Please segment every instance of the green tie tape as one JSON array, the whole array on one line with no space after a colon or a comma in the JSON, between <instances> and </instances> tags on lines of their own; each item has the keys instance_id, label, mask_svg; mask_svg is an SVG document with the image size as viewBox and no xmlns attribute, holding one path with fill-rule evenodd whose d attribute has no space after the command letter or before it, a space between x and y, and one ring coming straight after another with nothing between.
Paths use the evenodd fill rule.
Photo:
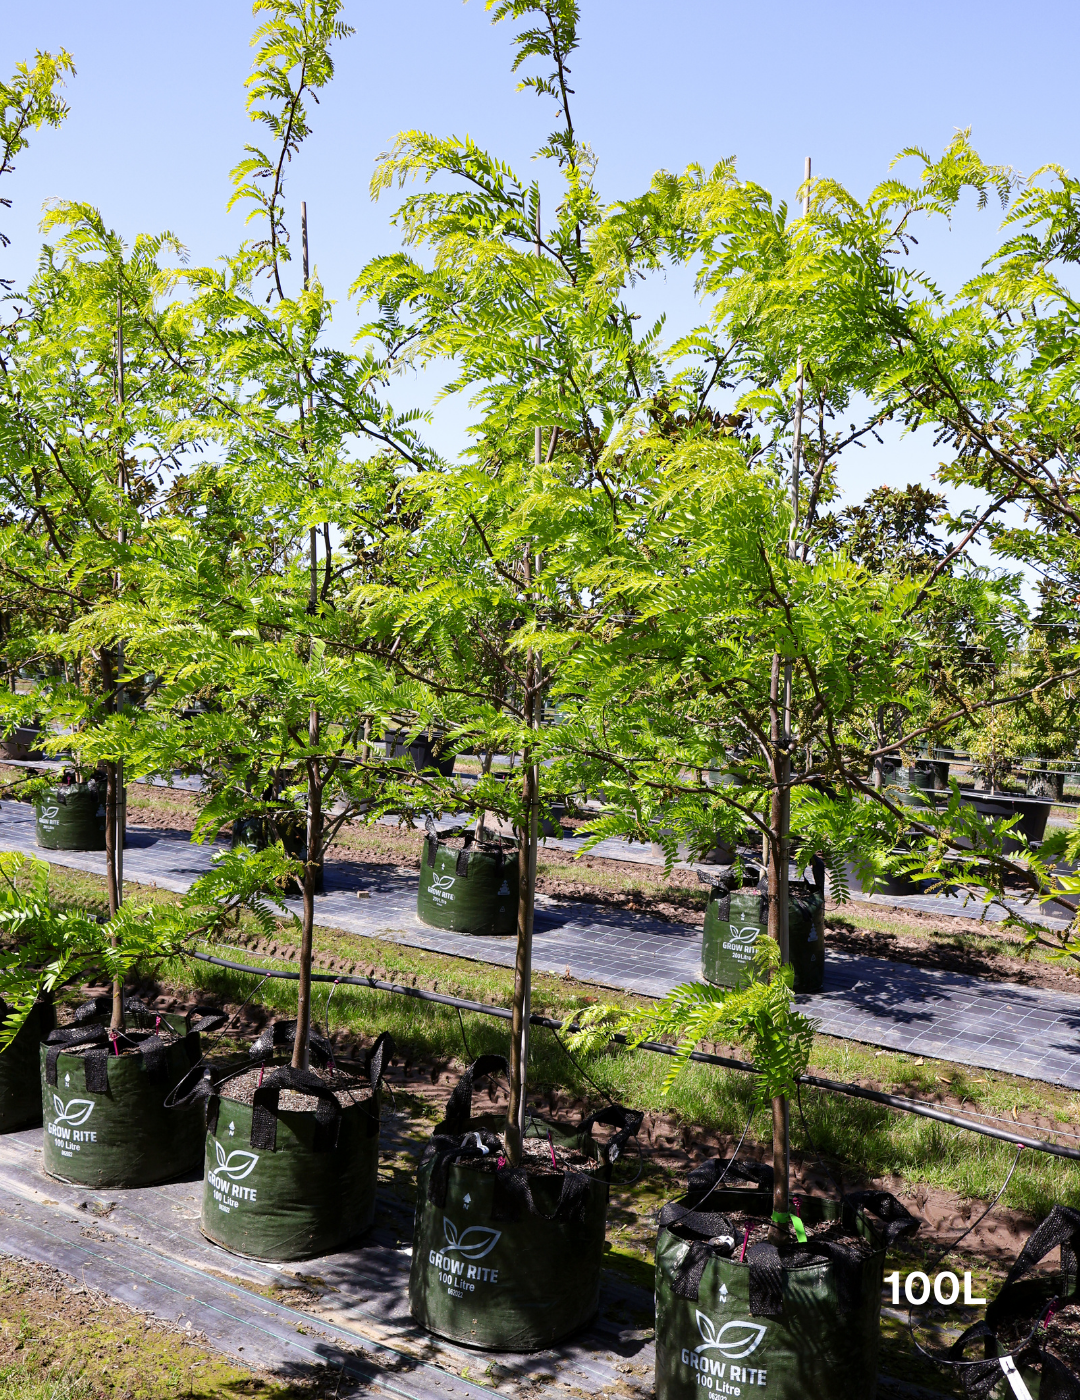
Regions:
<instances>
[{"instance_id":1,"label":"green tie tape","mask_svg":"<svg viewBox=\"0 0 1080 1400\"><path fill-rule=\"evenodd\" d=\"M789 1213L774 1211L771 1218L775 1223L782 1224L790 1223L799 1243L807 1243L807 1234L804 1225L799 1216Z\"/></svg>"}]
</instances>

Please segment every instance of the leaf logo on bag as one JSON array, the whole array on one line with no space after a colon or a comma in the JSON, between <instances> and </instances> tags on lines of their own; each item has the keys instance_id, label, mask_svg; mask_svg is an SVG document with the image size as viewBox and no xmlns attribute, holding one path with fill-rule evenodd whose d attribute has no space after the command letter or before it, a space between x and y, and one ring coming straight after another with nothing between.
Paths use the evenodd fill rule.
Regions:
<instances>
[{"instance_id":1,"label":"leaf logo on bag","mask_svg":"<svg viewBox=\"0 0 1080 1400\"><path fill-rule=\"evenodd\" d=\"M750 1355L762 1341L766 1333L765 1326L746 1321L733 1321L726 1324L717 1331L712 1321L701 1312L697 1310L696 1317L699 1330L704 1342L695 1348L697 1355L712 1349L731 1360L740 1360Z\"/></svg>"},{"instance_id":2,"label":"leaf logo on bag","mask_svg":"<svg viewBox=\"0 0 1080 1400\"><path fill-rule=\"evenodd\" d=\"M235 1150L227 1155L220 1142L215 1139L214 1143L218 1171L234 1181L240 1181L248 1176L259 1158L257 1154L241 1150Z\"/></svg>"},{"instance_id":3,"label":"leaf logo on bag","mask_svg":"<svg viewBox=\"0 0 1080 1400\"><path fill-rule=\"evenodd\" d=\"M94 1106L94 1102L90 1100L74 1098L70 1099L66 1107L58 1095L54 1094L53 1099L56 1121L74 1127L78 1127L85 1123L92 1113Z\"/></svg>"},{"instance_id":4,"label":"leaf logo on bag","mask_svg":"<svg viewBox=\"0 0 1080 1400\"><path fill-rule=\"evenodd\" d=\"M456 875L442 875L433 873L431 877L435 888L442 890L449 889L454 883L456 879Z\"/></svg>"},{"instance_id":5,"label":"leaf logo on bag","mask_svg":"<svg viewBox=\"0 0 1080 1400\"><path fill-rule=\"evenodd\" d=\"M760 927L751 925L739 927L734 925L729 925L729 936L731 941L746 943L750 943L756 940L760 932Z\"/></svg>"},{"instance_id":6,"label":"leaf logo on bag","mask_svg":"<svg viewBox=\"0 0 1080 1400\"><path fill-rule=\"evenodd\" d=\"M501 1237L501 1232L485 1227L471 1227L459 1234L457 1228L449 1218L444 1217L443 1222L444 1235L446 1240L445 1252L458 1252L464 1259L481 1259L489 1253Z\"/></svg>"}]
</instances>

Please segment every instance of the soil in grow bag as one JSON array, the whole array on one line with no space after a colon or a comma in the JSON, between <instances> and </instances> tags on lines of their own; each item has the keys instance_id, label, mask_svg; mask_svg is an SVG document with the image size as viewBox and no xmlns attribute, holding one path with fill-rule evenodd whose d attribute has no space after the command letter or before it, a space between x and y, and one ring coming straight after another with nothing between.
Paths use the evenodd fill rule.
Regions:
<instances>
[{"instance_id":1,"label":"soil in grow bag","mask_svg":"<svg viewBox=\"0 0 1080 1400\"><path fill-rule=\"evenodd\" d=\"M468 934L509 936L516 931L518 904L518 860L516 843L508 840L477 840L471 831L451 836L440 836L430 832L422 848L417 913L422 921L431 926Z\"/></svg>"},{"instance_id":2,"label":"soil in grow bag","mask_svg":"<svg viewBox=\"0 0 1080 1400\"><path fill-rule=\"evenodd\" d=\"M772 1205L771 1189L730 1189L719 1180L727 1163L718 1162L715 1185L662 1208L656 1248L656 1400L691 1400L706 1391L722 1396L761 1394L775 1400L872 1400L876 1395L881 1297L886 1247L893 1239L917 1230L918 1223L889 1192L859 1192L839 1203L817 1197L794 1198L804 1239L778 1249L767 1241Z\"/></svg>"},{"instance_id":3,"label":"soil in grow bag","mask_svg":"<svg viewBox=\"0 0 1080 1400\"><path fill-rule=\"evenodd\" d=\"M981 1321L971 1324L948 1345L939 1330L932 1334L923 1326L928 1317L937 1327L948 1329L950 1308L930 1305L911 1309L911 1336L917 1350L949 1372L973 1400L1012 1393L1001 1361L1010 1361L1033 1400L1080 1400L1080 1287L1078 1283L1078 1257L1080 1253L1080 1211L1057 1204L1029 1237ZM1053 1250L1059 1249L1060 1270L1053 1274L1035 1270Z\"/></svg>"},{"instance_id":4,"label":"soil in grow bag","mask_svg":"<svg viewBox=\"0 0 1080 1400\"><path fill-rule=\"evenodd\" d=\"M64 783L56 785L35 800L36 842L42 849L89 851L105 849L106 824L104 784L93 780L86 783Z\"/></svg>"},{"instance_id":5,"label":"soil in grow bag","mask_svg":"<svg viewBox=\"0 0 1080 1400\"><path fill-rule=\"evenodd\" d=\"M207 1076L194 1097L205 1099L205 1161L201 1229L209 1239L238 1255L267 1260L298 1261L337 1251L366 1231L374 1220L379 1154L381 1077L394 1052L393 1040L386 1032L376 1040L361 1072L335 1068L328 1043L312 1035L308 1053L323 1064L306 1071L264 1063L245 1068L216 1084ZM251 1049L254 1059L272 1054L274 1044L290 1044L295 1038L295 1022L276 1022Z\"/></svg>"},{"instance_id":6,"label":"soil in grow bag","mask_svg":"<svg viewBox=\"0 0 1080 1400\"><path fill-rule=\"evenodd\" d=\"M556 1344L588 1323L598 1310L611 1169L640 1126L643 1114L614 1105L574 1126L533 1120L520 1168L508 1167L497 1131L505 1125L503 1117L471 1116L473 1080L489 1073L509 1073L503 1057L483 1056L465 1071L448 1101L445 1121L436 1128L421 1160L418 1178L409 1299L412 1317L428 1331L468 1346L512 1352L530 1352ZM593 1130L603 1124L615 1129L608 1142L597 1141Z\"/></svg>"},{"instance_id":7,"label":"soil in grow bag","mask_svg":"<svg viewBox=\"0 0 1080 1400\"><path fill-rule=\"evenodd\" d=\"M244 845L255 851L265 850L281 841L286 855L292 859L307 862L306 818L301 814L283 813L275 817L263 814L236 818L233 823L230 843L232 848ZM284 893L291 898L302 897L302 887L297 880L289 880ZM315 894L324 894L324 867L321 859L316 873Z\"/></svg>"},{"instance_id":8,"label":"soil in grow bag","mask_svg":"<svg viewBox=\"0 0 1080 1400\"><path fill-rule=\"evenodd\" d=\"M41 1041L55 1026L55 1013L51 1002L38 1002L32 1009L12 1042L0 1055L0 1132L8 1132L42 1123L42 1098L39 1062L39 1046ZM5 1021L11 1009L0 997L0 1022Z\"/></svg>"},{"instance_id":9,"label":"soil in grow bag","mask_svg":"<svg viewBox=\"0 0 1080 1400\"><path fill-rule=\"evenodd\" d=\"M757 887L757 870L746 866L745 885L737 887L731 871L714 879L699 871L699 879L712 886L706 910L702 944L702 976L715 985L734 987L746 982L749 967L755 955L758 937L768 930L768 895ZM823 867L819 886L796 880L789 885L789 951L795 977L795 993L817 992L823 987L825 956L824 927Z\"/></svg>"},{"instance_id":10,"label":"soil in grow bag","mask_svg":"<svg viewBox=\"0 0 1080 1400\"><path fill-rule=\"evenodd\" d=\"M183 1036L164 1022L158 1029L129 1029L114 1033L101 1025L77 1025L52 1031L40 1047L40 1080L44 1114L43 1169L47 1175L69 1183L99 1188L147 1186L175 1178L197 1168L202 1155L203 1123L198 1107L180 1113L168 1111L164 1101L202 1062L200 1032L215 1030L226 1021L221 1012L198 1018Z\"/></svg>"}]
</instances>

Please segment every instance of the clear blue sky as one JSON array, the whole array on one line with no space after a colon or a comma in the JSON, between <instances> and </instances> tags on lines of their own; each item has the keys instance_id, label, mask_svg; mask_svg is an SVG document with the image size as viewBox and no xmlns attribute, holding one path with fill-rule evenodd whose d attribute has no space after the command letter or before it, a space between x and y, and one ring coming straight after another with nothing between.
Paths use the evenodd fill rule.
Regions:
<instances>
[{"instance_id":1,"label":"clear blue sky","mask_svg":"<svg viewBox=\"0 0 1080 1400\"><path fill-rule=\"evenodd\" d=\"M829 0L731 5L714 0L582 0L581 47L573 63L575 127L598 153L600 191L613 200L643 190L655 170L737 155L741 174L792 200L808 153L815 167L864 194L883 175L894 152L912 143L939 151L957 128L969 126L984 157L1029 171L1043 162L1080 165L1075 72L1080 16L1075 0L1021 5L997 0L920 0L904 5ZM61 131L40 133L4 188L15 207L0 214L13 246L0 254L0 275L26 279L36 258L41 204L50 196L89 200L125 235L171 228L201 263L233 248L243 235L241 215L225 215L229 170L253 132L244 112L242 83L249 66L252 16L243 0L57 0L35 4L6 2L0 39L0 67L6 72L37 48L69 48L79 70L66 91L72 114ZM511 27L492 27L481 0L401 0L381 6L356 0L345 11L357 32L337 50L337 79L313 115L315 134L290 173L289 195L308 200L314 260L330 293L344 302L347 284L369 256L396 247L388 203L372 206L367 191L374 160L402 127L471 135L526 172L530 154L554 124L550 102L515 90L509 67ZM994 243L997 217L967 210L951 231L941 228L920 243L928 266L949 285L969 274ZM861 461L847 489L929 474L934 459L915 443ZM668 307L671 326L684 326L698 315L684 281L649 288L650 305ZM352 314L341 305L338 335L347 338Z\"/></svg>"}]
</instances>

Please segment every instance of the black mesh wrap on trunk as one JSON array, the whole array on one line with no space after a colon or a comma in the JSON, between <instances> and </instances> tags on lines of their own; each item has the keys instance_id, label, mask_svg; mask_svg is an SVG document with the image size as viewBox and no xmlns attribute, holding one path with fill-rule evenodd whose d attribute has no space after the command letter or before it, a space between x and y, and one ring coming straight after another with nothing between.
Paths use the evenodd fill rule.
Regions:
<instances>
[{"instance_id":1,"label":"black mesh wrap on trunk","mask_svg":"<svg viewBox=\"0 0 1080 1400\"><path fill-rule=\"evenodd\" d=\"M746 1260L749 1266L749 1306L752 1316L780 1317L782 1313L782 1288L783 1268L778 1249L767 1241L761 1241L750 1246L746 1254Z\"/></svg>"},{"instance_id":2,"label":"black mesh wrap on trunk","mask_svg":"<svg viewBox=\"0 0 1080 1400\"><path fill-rule=\"evenodd\" d=\"M466 1132L472 1116L472 1094L475 1079L499 1073L509 1079L509 1064L505 1057L497 1055L485 1055L480 1057L463 1071L448 1100L445 1111L444 1124L451 1134Z\"/></svg>"},{"instance_id":3,"label":"black mesh wrap on trunk","mask_svg":"<svg viewBox=\"0 0 1080 1400\"><path fill-rule=\"evenodd\" d=\"M866 1190L846 1194L844 1200L857 1210L861 1208L875 1216L880 1223L878 1233L882 1235L888 1248L899 1238L913 1234L918 1230L920 1223L891 1192L876 1190Z\"/></svg>"},{"instance_id":4,"label":"black mesh wrap on trunk","mask_svg":"<svg viewBox=\"0 0 1080 1400\"><path fill-rule=\"evenodd\" d=\"M644 1116L643 1112L626 1108L618 1104L611 1104L583 1120L580 1130L582 1135L591 1134L593 1126L597 1124L615 1127L617 1131L615 1136L609 1143L600 1146L601 1157L610 1168L617 1161L630 1138L635 1137L641 1126Z\"/></svg>"},{"instance_id":5,"label":"black mesh wrap on trunk","mask_svg":"<svg viewBox=\"0 0 1080 1400\"><path fill-rule=\"evenodd\" d=\"M295 1020L276 1020L266 1027L252 1044L248 1055L255 1060L265 1061L273 1058L274 1049L282 1047L293 1048L296 1038L297 1024ZM309 1027L308 1044L309 1056L322 1066L332 1063L333 1053L330 1042Z\"/></svg>"},{"instance_id":6,"label":"black mesh wrap on trunk","mask_svg":"<svg viewBox=\"0 0 1080 1400\"><path fill-rule=\"evenodd\" d=\"M337 1145L341 1116L341 1106L333 1089L310 1070L295 1069L291 1066L281 1066L270 1071L254 1093L253 1100L250 1146L262 1150L276 1151L277 1117L280 1091L286 1089L317 1098L313 1150L318 1153L332 1151Z\"/></svg>"},{"instance_id":7,"label":"black mesh wrap on trunk","mask_svg":"<svg viewBox=\"0 0 1080 1400\"><path fill-rule=\"evenodd\" d=\"M772 1166L764 1162L716 1157L707 1160L690 1172L687 1181L687 1195L692 1206L718 1187L722 1183L740 1181L750 1183L763 1190L771 1191L774 1179Z\"/></svg>"},{"instance_id":8,"label":"black mesh wrap on trunk","mask_svg":"<svg viewBox=\"0 0 1080 1400\"><path fill-rule=\"evenodd\" d=\"M428 1185L428 1199L440 1208L445 1206L450 1166L460 1160L498 1154L504 1149L498 1137L488 1131L469 1131L462 1135L434 1134L426 1146L421 1159L421 1167L432 1162Z\"/></svg>"},{"instance_id":9,"label":"black mesh wrap on trunk","mask_svg":"<svg viewBox=\"0 0 1080 1400\"><path fill-rule=\"evenodd\" d=\"M142 1059L144 1069L150 1083L160 1083L168 1078L165 1044L155 1032L134 1030L113 1032L102 1026L71 1026L51 1031L46 1038L46 1082L51 1086L57 1085L57 1065L60 1054L68 1051L80 1052L85 1064L86 1087L89 1092L105 1094L108 1090L107 1059L116 1049L137 1051Z\"/></svg>"},{"instance_id":10,"label":"black mesh wrap on trunk","mask_svg":"<svg viewBox=\"0 0 1080 1400\"><path fill-rule=\"evenodd\" d=\"M554 1211L550 1214L541 1211L535 1202L525 1167L512 1168L505 1166L496 1170L493 1195L492 1220L509 1221L518 1220L524 1215L584 1226L591 1179L588 1173L568 1170L563 1174L560 1195Z\"/></svg>"},{"instance_id":11,"label":"black mesh wrap on trunk","mask_svg":"<svg viewBox=\"0 0 1080 1400\"><path fill-rule=\"evenodd\" d=\"M676 1295L690 1301L698 1301L701 1278L708 1260L718 1251L706 1242L718 1236L729 1236L734 1243L735 1231L729 1219L720 1212L704 1212L685 1208L676 1203L669 1203L662 1208L658 1220L659 1228L668 1230L688 1246L669 1273L670 1285Z\"/></svg>"}]
</instances>

